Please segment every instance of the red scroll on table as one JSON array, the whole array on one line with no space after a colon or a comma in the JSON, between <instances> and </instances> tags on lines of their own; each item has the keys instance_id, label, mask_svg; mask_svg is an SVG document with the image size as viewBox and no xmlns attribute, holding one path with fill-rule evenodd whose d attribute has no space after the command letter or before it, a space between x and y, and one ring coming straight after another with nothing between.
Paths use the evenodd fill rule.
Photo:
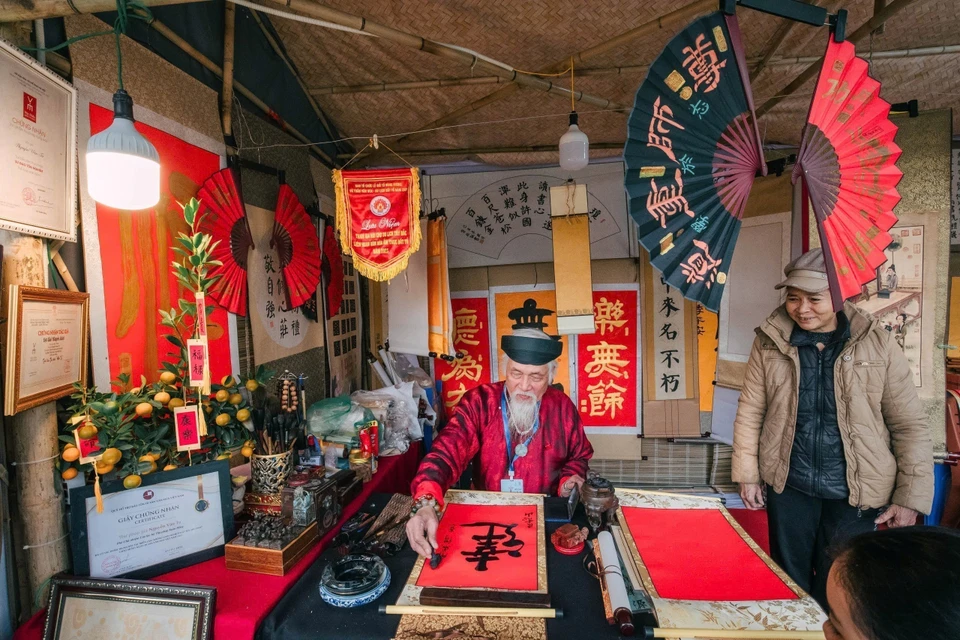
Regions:
<instances>
[{"instance_id":1,"label":"red scroll on table","mask_svg":"<svg viewBox=\"0 0 960 640\"><path fill-rule=\"evenodd\" d=\"M374 281L390 280L406 269L409 256L418 250L421 237L419 218L421 198L418 169L414 168L382 170L333 170L333 176L336 192L337 222L343 253L354 258L354 265L360 274Z\"/></svg>"}]
</instances>

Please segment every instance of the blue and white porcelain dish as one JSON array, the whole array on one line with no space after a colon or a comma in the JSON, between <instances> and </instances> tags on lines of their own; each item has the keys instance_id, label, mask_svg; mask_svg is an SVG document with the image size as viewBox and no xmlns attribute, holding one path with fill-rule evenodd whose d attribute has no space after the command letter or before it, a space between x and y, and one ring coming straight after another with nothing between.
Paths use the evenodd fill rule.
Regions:
<instances>
[{"instance_id":1,"label":"blue and white porcelain dish","mask_svg":"<svg viewBox=\"0 0 960 640\"><path fill-rule=\"evenodd\" d=\"M350 608L362 606L373 602L383 595L389 587L391 578L390 572L388 568L384 567L384 572L377 586L372 590L366 593L349 596L338 596L326 590L322 584L319 586L319 592L323 601L330 605L342 608Z\"/></svg>"}]
</instances>

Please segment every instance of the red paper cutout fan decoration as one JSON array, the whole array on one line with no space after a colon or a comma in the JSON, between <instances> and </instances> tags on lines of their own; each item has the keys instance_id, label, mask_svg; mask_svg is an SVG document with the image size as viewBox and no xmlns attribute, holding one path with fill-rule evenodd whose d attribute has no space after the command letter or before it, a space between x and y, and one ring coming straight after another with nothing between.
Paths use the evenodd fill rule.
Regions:
<instances>
[{"instance_id":1,"label":"red paper cutout fan decoration","mask_svg":"<svg viewBox=\"0 0 960 640\"><path fill-rule=\"evenodd\" d=\"M337 242L335 230L332 225L327 225L324 232L322 272L326 282L326 296L327 308L326 315L328 319L338 314L342 300L344 288L344 282L343 259L339 243Z\"/></svg>"},{"instance_id":2,"label":"red paper cutout fan decoration","mask_svg":"<svg viewBox=\"0 0 960 640\"><path fill-rule=\"evenodd\" d=\"M320 281L321 263L320 248L316 226L289 185L280 185L271 245L277 251L286 286L286 292L289 308L297 308L316 293Z\"/></svg>"},{"instance_id":3,"label":"red paper cutout fan decoration","mask_svg":"<svg viewBox=\"0 0 960 640\"><path fill-rule=\"evenodd\" d=\"M893 141L898 129L888 118L890 104L879 97L880 84L868 75L868 62L856 56L854 45L848 41L838 43L831 35L804 130L793 176L794 181L802 175L818 224L834 308L840 310L844 300L860 294L863 285L876 277L876 269L887 260L883 250L893 241L888 230L898 221L893 210L901 198L896 188L903 174L895 165L902 151Z\"/></svg>"},{"instance_id":4,"label":"red paper cutout fan decoration","mask_svg":"<svg viewBox=\"0 0 960 640\"><path fill-rule=\"evenodd\" d=\"M198 225L199 232L211 235L217 244L211 253L213 259L223 264L211 269L209 274L221 276L210 286L209 294L218 304L232 313L243 316L247 316L247 269L248 251L255 246L234 172L229 167L215 173L206 180L198 192L197 197L201 206Z\"/></svg>"}]
</instances>

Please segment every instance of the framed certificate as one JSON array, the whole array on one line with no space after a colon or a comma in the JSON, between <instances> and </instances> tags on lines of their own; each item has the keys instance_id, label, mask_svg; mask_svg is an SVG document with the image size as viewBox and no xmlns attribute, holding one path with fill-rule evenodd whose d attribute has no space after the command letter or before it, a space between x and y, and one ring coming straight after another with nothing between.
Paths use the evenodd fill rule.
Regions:
<instances>
[{"instance_id":1,"label":"framed certificate","mask_svg":"<svg viewBox=\"0 0 960 640\"><path fill-rule=\"evenodd\" d=\"M77 93L73 86L5 41L0 40L0 227L26 234L76 242L77 178Z\"/></svg>"},{"instance_id":2,"label":"framed certificate","mask_svg":"<svg viewBox=\"0 0 960 640\"><path fill-rule=\"evenodd\" d=\"M86 384L89 325L89 294L17 285L10 285L8 302L7 341L4 414L10 415L68 395L77 383Z\"/></svg>"},{"instance_id":3,"label":"framed certificate","mask_svg":"<svg viewBox=\"0 0 960 640\"><path fill-rule=\"evenodd\" d=\"M118 637L161 637L173 640L208 640L213 637L213 624L215 612L216 588L191 585L122 580L107 580L58 575L52 578L50 599L44 630L44 640L62 640L91 637L105 638Z\"/></svg>"},{"instance_id":4,"label":"framed certificate","mask_svg":"<svg viewBox=\"0 0 960 640\"><path fill-rule=\"evenodd\" d=\"M97 578L127 578L146 579L223 555L225 542L233 538L232 491L228 461L223 460L145 475L139 488L125 489L121 480L102 483L103 513L97 513L94 488L91 484L70 491L71 540L75 574Z\"/></svg>"}]
</instances>

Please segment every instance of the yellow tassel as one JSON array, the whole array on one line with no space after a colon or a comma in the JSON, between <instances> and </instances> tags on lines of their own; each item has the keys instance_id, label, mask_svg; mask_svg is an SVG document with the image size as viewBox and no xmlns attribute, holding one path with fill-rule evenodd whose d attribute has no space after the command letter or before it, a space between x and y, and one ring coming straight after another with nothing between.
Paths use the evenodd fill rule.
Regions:
<instances>
[{"instance_id":1,"label":"yellow tassel","mask_svg":"<svg viewBox=\"0 0 960 640\"><path fill-rule=\"evenodd\" d=\"M103 513L104 509L102 494L100 484L99 474L96 468L96 464L94 464L95 481L94 490L96 501L96 510L98 514Z\"/></svg>"},{"instance_id":2,"label":"yellow tassel","mask_svg":"<svg viewBox=\"0 0 960 640\"><path fill-rule=\"evenodd\" d=\"M204 414L204 408L202 404L197 406L199 418L199 423L198 428L200 437L206 437L208 434L206 422Z\"/></svg>"},{"instance_id":3,"label":"yellow tassel","mask_svg":"<svg viewBox=\"0 0 960 640\"><path fill-rule=\"evenodd\" d=\"M334 169L332 174L335 190L336 212L336 229L340 231L340 240L342 252L347 256L353 255L350 235L350 228L348 224L348 208L342 174L340 170Z\"/></svg>"}]
</instances>

